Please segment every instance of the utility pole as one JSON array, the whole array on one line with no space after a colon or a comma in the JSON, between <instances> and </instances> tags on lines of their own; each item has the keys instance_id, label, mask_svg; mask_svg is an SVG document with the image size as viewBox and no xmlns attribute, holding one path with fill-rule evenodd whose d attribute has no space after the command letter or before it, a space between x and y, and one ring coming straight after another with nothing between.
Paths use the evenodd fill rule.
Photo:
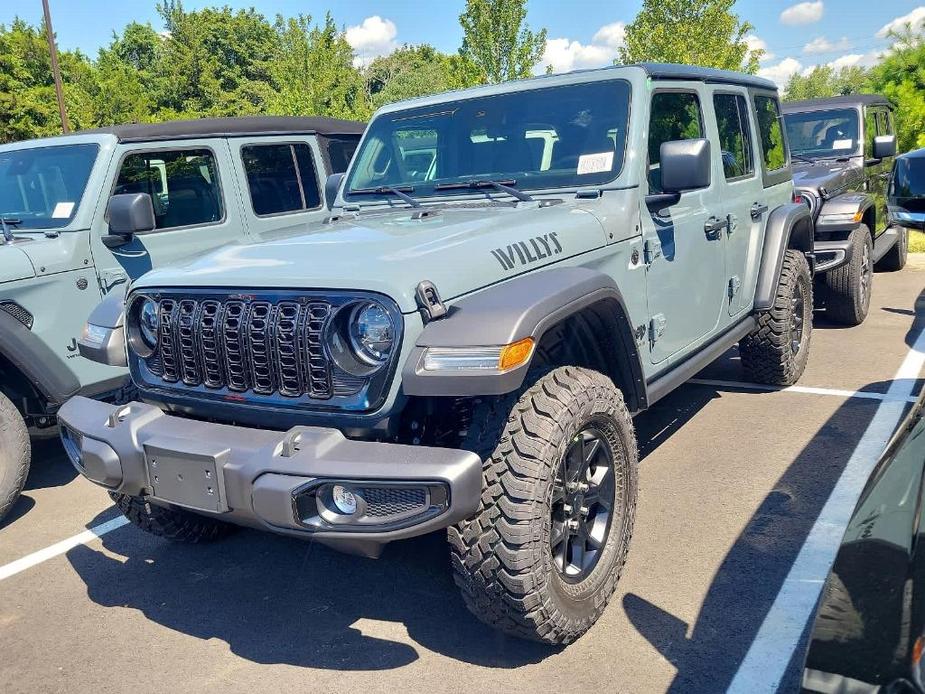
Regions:
<instances>
[{"instance_id":1,"label":"utility pole","mask_svg":"<svg viewBox=\"0 0 925 694\"><path fill-rule=\"evenodd\" d=\"M57 53L48 0L42 0L47 38L50 54L50 58L61 124L63 133L67 135L70 131L63 94L62 83Z\"/></svg>"}]
</instances>

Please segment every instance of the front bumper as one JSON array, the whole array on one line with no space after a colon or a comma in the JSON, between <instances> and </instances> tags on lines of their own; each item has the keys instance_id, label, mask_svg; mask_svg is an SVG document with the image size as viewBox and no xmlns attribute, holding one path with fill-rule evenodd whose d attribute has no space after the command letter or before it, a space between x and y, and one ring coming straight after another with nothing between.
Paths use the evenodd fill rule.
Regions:
<instances>
[{"instance_id":1,"label":"front bumper","mask_svg":"<svg viewBox=\"0 0 925 694\"><path fill-rule=\"evenodd\" d=\"M919 230L925 230L925 212L911 212L903 210L891 211L891 221L897 225L907 228Z\"/></svg>"},{"instance_id":2,"label":"front bumper","mask_svg":"<svg viewBox=\"0 0 925 694\"><path fill-rule=\"evenodd\" d=\"M481 461L475 453L460 450L351 440L334 428L298 427L282 432L203 422L169 415L154 406L135 402L119 407L75 396L58 413L64 444L72 463L82 475L113 492L142 497L154 504L180 507L233 523L316 540L345 551L376 557L387 542L439 530L472 515L478 507L482 485ZM357 510L346 514L333 502L334 485L351 491Z\"/></svg>"}]
</instances>

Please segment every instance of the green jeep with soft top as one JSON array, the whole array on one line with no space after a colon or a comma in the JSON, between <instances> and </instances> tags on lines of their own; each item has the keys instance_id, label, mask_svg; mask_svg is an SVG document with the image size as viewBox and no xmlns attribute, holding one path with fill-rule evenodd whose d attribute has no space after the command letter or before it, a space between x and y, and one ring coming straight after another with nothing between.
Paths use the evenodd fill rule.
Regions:
<instances>
[{"instance_id":1,"label":"green jeep with soft top","mask_svg":"<svg viewBox=\"0 0 925 694\"><path fill-rule=\"evenodd\" d=\"M448 532L454 573L468 605L480 619L514 635L555 643L570 643L595 623L613 593L630 544L636 505L638 455L632 419L736 344L749 379L791 385L806 366L812 331L812 223L807 206L793 203L789 156L774 84L736 72L647 64L556 75L416 99L384 107L374 117L345 176L328 180L329 218L302 233L216 252L181 267L153 270L133 284L125 301L107 300L93 313L80 344L85 354L104 363L128 365L141 399L120 407L76 396L59 411L64 445L79 472L107 489L132 523L156 535L192 542L218 538L241 524L325 544L374 557L388 542L439 530Z\"/></svg>"}]
</instances>

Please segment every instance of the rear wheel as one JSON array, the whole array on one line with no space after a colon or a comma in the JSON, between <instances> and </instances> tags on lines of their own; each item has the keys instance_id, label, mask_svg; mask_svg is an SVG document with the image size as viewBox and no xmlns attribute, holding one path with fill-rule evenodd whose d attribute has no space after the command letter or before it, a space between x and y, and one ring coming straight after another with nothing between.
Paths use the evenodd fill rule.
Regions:
<instances>
[{"instance_id":1,"label":"rear wheel","mask_svg":"<svg viewBox=\"0 0 925 694\"><path fill-rule=\"evenodd\" d=\"M849 244L851 259L848 263L825 274L825 303L827 316L838 323L851 326L859 325L863 322L869 311L873 273L873 246L870 232L867 226L862 224L850 233Z\"/></svg>"},{"instance_id":2,"label":"rear wheel","mask_svg":"<svg viewBox=\"0 0 925 694\"><path fill-rule=\"evenodd\" d=\"M903 269L906 263L908 254L908 230L898 226L899 237L893 247L892 247L875 266L876 271L898 271Z\"/></svg>"},{"instance_id":3,"label":"rear wheel","mask_svg":"<svg viewBox=\"0 0 925 694\"><path fill-rule=\"evenodd\" d=\"M19 498L28 476L31 458L31 444L27 427L19 411L7 397L0 392L0 521Z\"/></svg>"},{"instance_id":4,"label":"rear wheel","mask_svg":"<svg viewBox=\"0 0 925 694\"><path fill-rule=\"evenodd\" d=\"M150 534L178 542L191 543L209 542L221 539L238 530L237 526L177 508L170 508L154 505L141 498L110 492L110 496L127 519L139 528Z\"/></svg>"},{"instance_id":5,"label":"rear wheel","mask_svg":"<svg viewBox=\"0 0 925 694\"><path fill-rule=\"evenodd\" d=\"M464 446L483 457L484 483L481 505L475 516L447 530L455 577L468 607L481 621L515 636L555 644L569 644L588 630L602 614L615 589L627 555L636 507L638 457L632 421L619 391L603 374L575 367L561 367L544 374L519 393L481 401L476 406Z\"/></svg>"},{"instance_id":6,"label":"rear wheel","mask_svg":"<svg viewBox=\"0 0 925 694\"><path fill-rule=\"evenodd\" d=\"M812 313L813 309L812 284L808 262L802 252L791 249L786 251L775 298L771 309L760 314L756 328L739 343L741 361L749 379L756 382L777 385L791 385L797 381L804 371L809 351L812 332Z\"/></svg>"}]
</instances>

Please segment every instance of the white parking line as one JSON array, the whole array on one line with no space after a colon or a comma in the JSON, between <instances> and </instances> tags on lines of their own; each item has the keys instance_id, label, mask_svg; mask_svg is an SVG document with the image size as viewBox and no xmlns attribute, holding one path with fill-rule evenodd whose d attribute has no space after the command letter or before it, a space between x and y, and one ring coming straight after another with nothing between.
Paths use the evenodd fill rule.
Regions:
<instances>
[{"instance_id":1,"label":"white parking line","mask_svg":"<svg viewBox=\"0 0 925 694\"><path fill-rule=\"evenodd\" d=\"M87 544L101 537L106 534L123 526L129 522L124 516L120 516L100 524L69 538L0 567L0 581L1 581L64 553L77 546Z\"/></svg>"},{"instance_id":2,"label":"white parking line","mask_svg":"<svg viewBox=\"0 0 925 694\"><path fill-rule=\"evenodd\" d=\"M925 361L925 330L919 334L895 376L888 390L889 399L884 398L852 454L809 534L727 691L746 694L777 691L789 663L815 607L860 493L881 453L903 416L907 398L912 395Z\"/></svg>"},{"instance_id":3,"label":"white parking line","mask_svg":"<svg viewBox=\"0 0 925 694\"><path fill-rule=\"evenodd\" d=\"M896 401L913 403L917 401L917 397L910 395L901 395L863 391L856 391L803 386L777 386L745 382L695 378L689 380L688 383L727 389L753 390L773 392L790 392L831 396L846 398L852 398L882 401Z\"/></svg>"}]
</instances>

